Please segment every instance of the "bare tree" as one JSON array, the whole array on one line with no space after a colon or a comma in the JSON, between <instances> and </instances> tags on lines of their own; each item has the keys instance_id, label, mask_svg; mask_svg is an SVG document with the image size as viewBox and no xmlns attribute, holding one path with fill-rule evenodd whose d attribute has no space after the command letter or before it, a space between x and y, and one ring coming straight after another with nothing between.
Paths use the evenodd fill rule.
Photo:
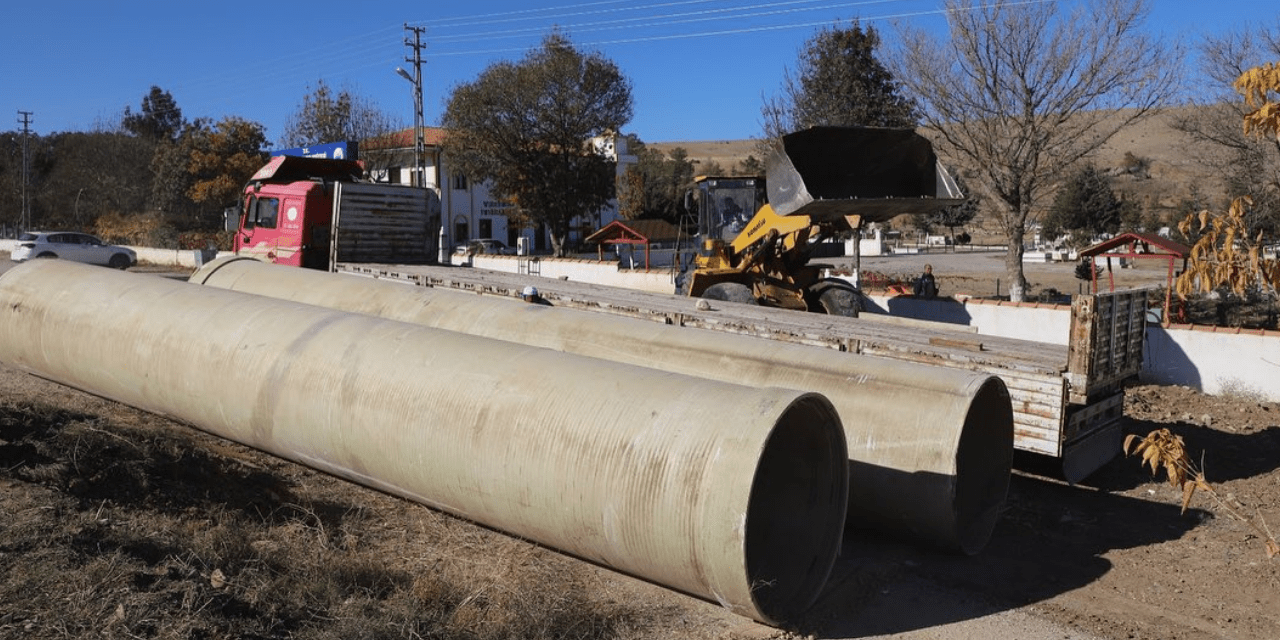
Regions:
<instances>
[{"instance_id":1,"label":"bare tree","mask_svg":"<svg viewBox=\"0 0 1280 640\"><path fill-rule=\"evenodd\" d=\"M564 255L566 240L572 219L599 211L615 194L616 163L590 148L590 138L617 132L632 116L631 84L613 62L599 54L578 51L564 35L553 32L518 62L497 62L486 68L476 80L453 88L442 122L449 132L444 151L464 175L491 182L494 195L514 203L527 220L548 225L555 255Z\"/></svg>"},{"instance_id":2,"label":"bare tree","mask_svg":"<svg viewBox=\"0 0 1280 640\"><path fill-rule=\"evenodd\" d=\"M1199 44L1200 60L1196 109L1187 111L1174 121L1174 127L1189 135L1191 143L1186 146L1186 153L1225 181L1226 200L1209 204L1216 209L1225 209L1229 201L1240 196L1249 195L1252 201L1243 218L1251 236L1262 230L1273 236L1280 233L1280 139L1247 135L1241 124L1249 107L1232 86L1246 71L1263 63L1280 59L1280 20L1269 26L1257 25L1238 31L1208 37Z\"/></svg>"},{"instance_id":3,"label":"bare tree","mask_svg":"<svg viewBox=\"0 0 1280 640\"><path fill-rule=\"evenodd\" d=\"M297 147L329 142L365 140L385 135L399 128L399 123L369 99L345 88L335 92L321 79L313 90L305 96L297 111L290 116L286 123L284 132L279 142L283 147Z\"/></svg>"},{"instance_id":4,"label":"bare tree","mask_svg":"<svg viewBox=\"0 0 1280 640\"><path fill-rule=\"evenodd\" d=\"M1176 92L1182 52L1142 33L1141 29L1147 8L1146 0L1092 0L1065 14L1062 3L1024 3L1007 0L946 0L950 35L945 40L908 26L900 27L902 47L892 61L895 76L922 105L922 118L942 156L974 170L973 184L991 202L1007 241L1006 267L1012 300L1021 301L1027 292L1022 263L1027 219L1058 180L1065 178L1070 167L1105 143L1120 130L1148 116Z\"/></svg>"}]
</instances>

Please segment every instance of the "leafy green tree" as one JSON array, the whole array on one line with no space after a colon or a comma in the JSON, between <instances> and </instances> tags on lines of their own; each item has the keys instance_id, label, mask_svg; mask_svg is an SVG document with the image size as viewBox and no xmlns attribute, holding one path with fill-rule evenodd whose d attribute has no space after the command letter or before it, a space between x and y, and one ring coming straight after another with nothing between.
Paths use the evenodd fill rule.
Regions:
<instances>
[{"instance_id":1,"label":"leafy green tree","mask_svg":"<svg viewBox=\"0 0 1280 640\"><path fill-rule=\"evenodd\" d=\"M151 175L147 167L155 145L148 139L112 132L76 132L52 135L52 161L47 170L46 214L64 228L86 228L96 218L112 212L136 212L144 209Z\"/></svg>"},{"instance_id":2,"label":"leafy green tree","mask_svg":"<svg viewBox=\"0 0 1280 640\"><path fill-rule=\"evenodd\" d=\"M489 180L496 196L511 199L528 219L548 226L555 255L562 255L571 220L599 211L615 193L615 163L590 148L591 137L615 133L632 118L631 85L613 62L598 54L580 53L563 34L553 33L519 62L498 62L487 67L475 81L455 87L448 100L442 124L449 132L443 151L460 172L475 180Z\"/></svg>"},{"instance_id":3,"label":"leafy green tree","mask_svg":"<svg viewBox=\"0 0 1280 640\"><path fill-rule=\"evenodd\" d=\"M266 141L263 125L236 117L228 117L211 126L204 122L194 128L186 138L184 147L188 152L189 198L201 208L196 222L198 228L216 228L220 224L222 209L236 203L246 182L268 160L264 149Z\"/></svg>"},{"instance_id":4,"label":"leafy green tree","mask_svg":"<svg viewBox=\"0 0 1280 640\"><path fill-rule=\"evenodd\" d=\"M735 174L742 176L761 176L765 175L765 167L764 162L752 154L749 154L746 158L742 159L737 165L735 169Z\"/></svg>"},{"instance_id":5,"label":"leafy green tree","mask_svg":"<svg viewBox=\"0 0 1280 640\"><path fill-rule=\"evenodd\" d=\"M1024 3L1011 0L945 0L950 34L944 39L908 25L900 32L901 52L889 60L896 76L922 105L921 114L941 157L973 169L975 189L987 196L991 211L1004 232L1008 249L1004 257L1011 301L1024 301L1027 283L1023 270L1024 242L1028 217L1072 167L1124 129L1145 118L1177 94L1181 52L1147 36L1142 25L1149 4L1144 0L1092 0L1067 12L1065 3Z\"/></svg>"},{"instance_id":6,"label":"leafy green tree","mask_svg":"<svg viewBox=\"0 0 1280 640\"><path fill-rule=\"evenodd\" d=\"M149 93L143 98L139 112L133 112L127 105L122 118L122 127L133 135L156 142L173 140L178 136L184 125L182 113L172 95L156 86L152 86Z\"/></svg>"},{"instance_id":7,"label":"leafy green tree","mask_svg":"<svg viewBox=\"0 0 1280 640\"><path fill-rule=\"evenodd\" d=\"M345 88L335 92L322 79L303 99L297 110L287 118L284 132L278 143L283 147L298 147L330 142L367 140L388 134L400 128L399 123L392 117L384 112L371 100Z\"/></svg>"},{"instance_id":8,"label":"leafy green tree","mask_svg":"<svg viewBox=\"0 0 1280 640\"><path fill-rule=\"evenodd\" d=\"M806 42L798 57L795 71L786 73L781 95L765 103L763 114L766 137L773 139L789 132L816 126L861 126L914 127L918 119L916 102L903 94L891 71L874 55L881 42L878 31L855 20L847 28L840 25L822 29Z\"/></svg>"},{"instance_id":9,"label":"leafy green tree","mask_svg":"<svg viewBox=\"0 0 1280 640\"><path fill-rule=\"evenodd\" d=\"M694 164L689 161L686 149L678 147L666 153L649 148L633 134L628 141L629 151L637 157L637 163L629 167L624 176L625 188L619 194L620 208L626 218L660 218L678 224L680 220L684 192L691 187L694 174Z\"/></svg>"},{"instance_id":10,"label":"leafy green tree","mask_svg":"<svg viewBox=\"0 0 1280 640\"><path fill-rule=\"evenodd\" d=\"M1086 163L1074 172L1057 193L1051 206L1042 223L1042 233L1045 238L1056 238L1069 233L1071 237L1069 244L1076 247L1087 246L1094 237L1102 233L1116 233L1119 229L1124 208L1121 201L1112 189L1104 172L1091 163Z\"/></svg>"},{"instance_id":11,"label":"leafy green tree","mask_svg":"<svg viewBox=\"0 0 1280 640\"><path fill-rule=\"evenodd\" d=\"M209 230L221 228L221 210L236 203L240 191L251 175L267 161L266 140L262 125L232 116L215 123L208 119L200 118L189 124L176 142L158 147L151 169L156 176L150 196L151 210L165 213L173 226L179 230Z\"/></svg>"},{"instance_id":12,"label":"leafy green tree","mask_svg":"<svg viewBox=\"0 0 1280 640\"><path fill-rule=\"evenodd\" d=\"M146 139L117 131L65 132L43 136L32 134L29 140L29 180L28 193L33 227L45 229L88 229L95 218L113 211L136 211L144 206L149 177L146 166L154 145ZM0 135L0 224L17 226L21 212L22 174L22 134Z\"/></svg>"}]
</instances>

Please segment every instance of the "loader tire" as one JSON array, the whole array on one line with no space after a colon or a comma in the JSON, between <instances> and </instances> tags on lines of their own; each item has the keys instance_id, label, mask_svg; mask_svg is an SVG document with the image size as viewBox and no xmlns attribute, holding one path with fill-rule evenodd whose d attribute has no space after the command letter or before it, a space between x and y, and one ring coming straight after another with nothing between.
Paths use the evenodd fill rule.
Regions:
<instances>
[{"instance_id":1,"label":"loader tire","mask_svg":"<svg viewBox=\"0 0 1280 640\"><path fill-rule=\"evenodd\" d=\"M759 304L750 287L736 282L722 282L709 287L702 293L701 298L754 305Z\"/></svg>"},{"instance_id":2,"label":"loader tire","mask_svg":"<svg viewBox=\"0 0 1280 640\"><path fill-rule=\"evenodd\" d=\"M811 306L811 311L831 315L849 317L857 317L862 308L860 292L845 283L821 283L826 286L816 289Z\"/></svg>"}]
</instances>

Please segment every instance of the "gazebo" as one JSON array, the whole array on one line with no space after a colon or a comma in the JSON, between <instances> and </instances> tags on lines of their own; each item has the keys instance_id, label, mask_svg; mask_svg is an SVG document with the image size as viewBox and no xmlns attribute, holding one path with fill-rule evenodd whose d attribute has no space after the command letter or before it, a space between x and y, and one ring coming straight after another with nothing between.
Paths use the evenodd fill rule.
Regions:
<instances>
[{"instance_id":1,"label":"gazebo","mask_svg":"<svg viewBox=\"0 0 1280 640\"><path fill-rule=\"evenodd\" d=\"M1161 259L1166 261L1168 265L1165 302L1162 321L1168 323L1173 284L1175 260L1181 258L1184 271L1191 250L1187 246L1156 234L1132 232L1126 232L1080 251L1079 256L1094 258L1091 262L1091 271L1092 293L1098 293L1098 274L1096 257L1106 257L1110 290L1115 291L1114 274L1111 269L1111 258L1132 259Z\"/></svg>"},{"instance_id":2,"label":"gazebo","mask_svg":"<svg viewBox=\"0 0 1280 640\"><path fill-rule=\"evenodd\" d=\"M587 237L584 242L597 244L599 260L603 261L603 245L643 245L645 252L645 270L648 271L650 266L650 243L677 241L679 233L677 228L666 220L646 219L637 220L616 220Z\"/></svg>"}]
</instances>

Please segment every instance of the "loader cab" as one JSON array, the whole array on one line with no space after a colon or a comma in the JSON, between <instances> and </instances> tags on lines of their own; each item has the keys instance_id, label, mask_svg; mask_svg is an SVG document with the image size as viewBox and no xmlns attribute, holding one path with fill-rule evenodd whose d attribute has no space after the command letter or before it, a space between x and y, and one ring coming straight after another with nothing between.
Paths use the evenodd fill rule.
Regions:
<instances>
[{"instance_id":1,"label":"loader cab","mask_svg":"<svg viewBox=\"0 0 1280 640\"><path fill-rule=\"evenodd\" d=\"M687 198L686 208L697 213L697 234L704 247L709 241L728 243L740 234L748 222L766 201L765 180L761 177L728 177L698 176Z\"/></svg>"}]
</instances>

